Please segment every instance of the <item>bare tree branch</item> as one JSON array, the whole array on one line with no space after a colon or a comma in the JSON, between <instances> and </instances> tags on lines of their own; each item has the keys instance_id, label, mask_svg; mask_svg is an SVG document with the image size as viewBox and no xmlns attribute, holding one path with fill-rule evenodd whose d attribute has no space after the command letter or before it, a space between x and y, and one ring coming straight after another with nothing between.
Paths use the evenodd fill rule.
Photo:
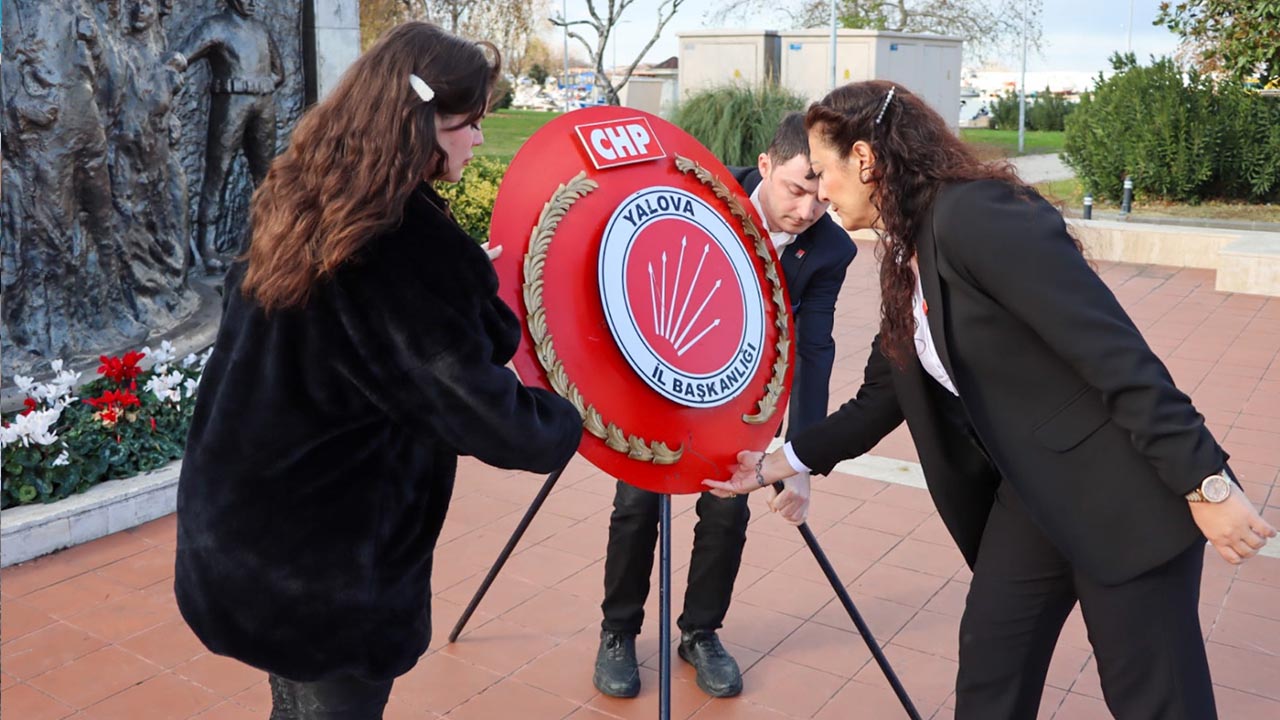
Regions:
<instances>
[{"instance_id":1,"label":"bare tree branch","mask_svg":"<svg viewBox=\"0 0 1280 720\"><path fill-rule=\"evenodd\" d=\"M590 20L569 20L561 16L550 17L551 24L557 27L567 28L572 26L585 25L591 27L596 36L594 45L583 36L574 32L567 33L584 46L594 67L597 82L603 85L607 102L614 105L619 104L618 93L629 81L645 55L659 39L665 27L686 0L664 0L658 7L655 28L649 40L628 65L620 80L616 83L605 71L604 57L610 40L621 21L621 15L634 4L635 0L586 0L587 10Z\"/></svg>"}]
</instances>

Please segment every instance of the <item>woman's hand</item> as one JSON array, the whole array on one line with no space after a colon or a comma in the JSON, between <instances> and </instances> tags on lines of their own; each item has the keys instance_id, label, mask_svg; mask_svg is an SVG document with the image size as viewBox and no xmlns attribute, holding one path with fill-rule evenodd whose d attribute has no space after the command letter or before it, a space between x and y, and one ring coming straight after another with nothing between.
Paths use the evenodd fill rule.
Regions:
<instances>
[{"instance_id":1,"label":"woman's hand","mask_svg":"<svg viewBox=\"0 0 1280 720\"><path fill-rule=\"evenodd\" d=\"M708 479L703 481L704 485L710 488L713 495L724 498L755 491L792 476L795 472L782 451L776 451L769 455L756 451L743 450L737 454L737 463L728 468L731 474L730 480L725 481Z\"/></svg>"},{"instance_id":2,"label":"woman's hand","mask_svg":"<svg viewBox=\"0 0 1280 720\"><path fill-rule=\"evenodd\" d=\"M810 475L806 473L799 473L783 480L785 487L781 493L775 493L769 502L770 508L781 515L788 522L797 526L806 523L810 500Z\"/></svg>"},{"instance_id":3,"label":"woman's hand","mask_svg":"<svg viewBox=\"0 0 1280 720\"><path fill-rule=\"evenodd\" d=\"M1233 488L1233 492L1222 503L1196 502L1189 503L1193 519L1208 540L1228 563L1238 565L1255 555L1266 543L1268 539L1276 536L1277 530L1260 516L1249 500L1239 488Z\"/></svg>"},{"instance_id":4,"label":"woman's hand","mask_svg":"<svg viewBox=\"0 0 1280 720\"><path fill-rule=\"evenodd\" d=\"M740 494L744 494L763 487L756 482L756 467L763 457L764 453L744 450L737 454L737 463L728 467L732 477L726 481L705 479L703 484L711 488L710 492L717 497L724 498L733 497Z\"/></svg>"},{"instance_id":5,"label":"woman's hand","mask_svg":"<svg viewBox=\"0 0 1280 720\"><path fill-rule=\"evenodd\" d=\"M485 251L491 261L496 260L502 254L503 248L502 246L491 247L489 242L487 241L481 244L481 248Z\"/></svg>"}]
</instances>

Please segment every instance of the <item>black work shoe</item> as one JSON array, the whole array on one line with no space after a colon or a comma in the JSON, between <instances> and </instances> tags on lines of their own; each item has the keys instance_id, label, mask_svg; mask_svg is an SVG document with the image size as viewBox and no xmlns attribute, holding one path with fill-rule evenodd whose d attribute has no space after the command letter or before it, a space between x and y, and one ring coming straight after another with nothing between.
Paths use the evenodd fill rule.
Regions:
<instances>
[{"instance_id":1,"label":"black work shoe","mask_svg":"<svg viewBox=\"0 0 1280 720\"><path fill-rule=\"evenodd\" d=\"M707 630L701 630L682 633L678 651L680 658L693 665L697 671L696 680L698 686L709 695L722 698L736 696L742 692L742 679L740 670L734 658L727 653L715 632Z\"/></svg>"},{"instance_id":2,"label":"black work shoe","mask_svg":"<svg viewBox=\"0 0 1280 720\"><path fill-rule=\"evenodd\" d=\"M632 698L638 695L640 688L640 680L636 655L634 635L605 630L601 631L601 640L594 669L593 684L603 694L618 698Z\"/></svg>"}]
</instances>

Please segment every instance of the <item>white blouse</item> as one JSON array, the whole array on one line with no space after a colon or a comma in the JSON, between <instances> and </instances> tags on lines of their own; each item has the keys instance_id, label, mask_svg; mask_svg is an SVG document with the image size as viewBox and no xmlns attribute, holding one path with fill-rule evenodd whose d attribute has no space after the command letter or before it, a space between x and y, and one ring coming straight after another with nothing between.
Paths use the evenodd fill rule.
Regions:
<instances>
[{"instance_id":1,"label":"white blouse","mask_svg":"<svg viewBox=\"0 0 1280 720\"><path fill-rule=\"evenodd\" d=\"M954 395L959 395L939 356L928 325L926 305L919 271L917 266L915 272L916 279L913 295L913 313L915 320L915 329L914 340L917 354L925 372ZM806 473L811 471L796 455L789 441L783 446L784 454L795 473Z\"/></svg>"},{"instance_id":2,"label":"white blouse","mask_svg":"<svg viewBox=\"0 0 1280 720\"><path fill-rule=\"evenodd\" d=\"M915 332L914 337L915 347L921 363L926 372L950 392L958 397L958 392L939 356L928 325L926 304L923 297L923 291L919 272L917 268L913 301L913 313L915 320Z\"/></svg>"}]
</instances>

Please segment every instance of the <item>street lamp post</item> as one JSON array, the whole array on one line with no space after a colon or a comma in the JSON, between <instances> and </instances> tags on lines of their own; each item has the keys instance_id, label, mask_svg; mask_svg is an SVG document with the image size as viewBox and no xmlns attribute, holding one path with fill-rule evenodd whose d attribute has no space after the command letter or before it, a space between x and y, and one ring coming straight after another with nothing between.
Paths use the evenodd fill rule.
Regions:
<instances>
[{"instance_id":1,"label":"street lamp post","mask_svg":"<svg viewBox=\"0 0 1280 720\"><path fill-rule=\"evenodd\" d=\"M1026 75L1029 19L1029 0L1024 0L1023 15L1023 38L1021 80L1019 94L1019 118L1018 151L1020 155L1024 152L1025 142L1026 87Z\"/></svg>"},{"instance_id":2,"label":"street lamp post","mask_svg":"<svg viewBox=\"0 0 1280 720\"><path fill-rule=\"evenodd\" d=\"M569 60L568 47L567 24L567 0L562 0L562 16L564 20L563 31L563 79L562 88L564 100L564 112L569 112Z\"/></svg>"},{"instance_id":3,"label":"street lamp post","mask_svg":"<svg viewBox=\"0 0 1280 720\"><path fill-rule=\"evenodd\" d=\"M831 0L830 5L830 49L831 71L831 89L835 90L837 83L837 0Z\"/></svg>"},{"instance_id":4,"label":"street lamp post","mask_svg":"<svg viewBox=\"0 0 1280 720\"><path fill-rule=\"evenodd\" d=\"M1132 53L1132 33L1134 10L1134 0L1130 0L1129 19L1127 27L1127 52Z\"/></svg>"}]
</instances>

